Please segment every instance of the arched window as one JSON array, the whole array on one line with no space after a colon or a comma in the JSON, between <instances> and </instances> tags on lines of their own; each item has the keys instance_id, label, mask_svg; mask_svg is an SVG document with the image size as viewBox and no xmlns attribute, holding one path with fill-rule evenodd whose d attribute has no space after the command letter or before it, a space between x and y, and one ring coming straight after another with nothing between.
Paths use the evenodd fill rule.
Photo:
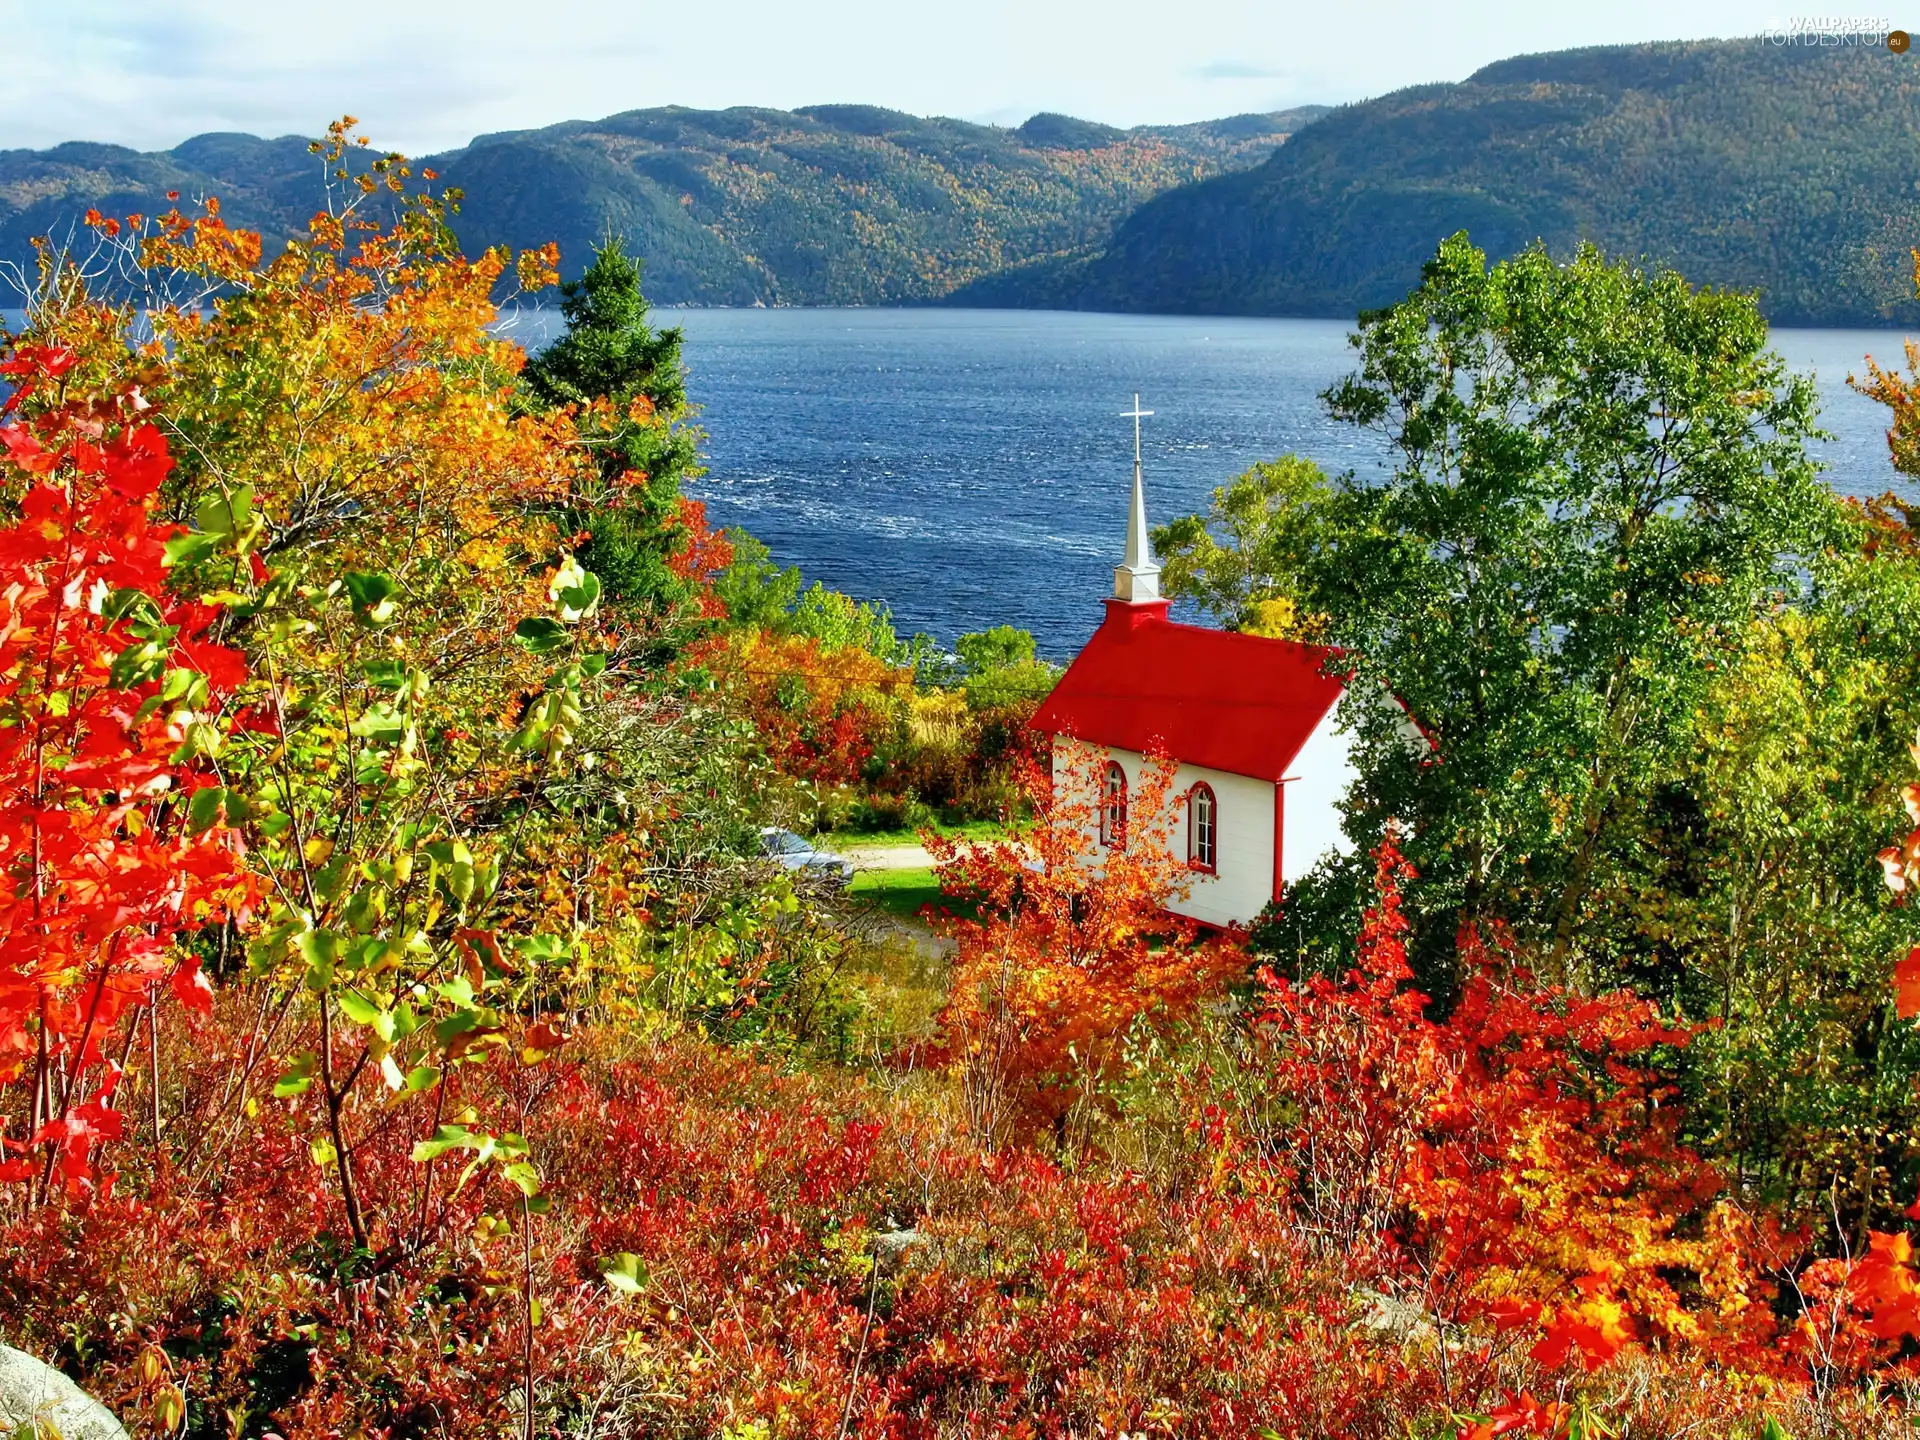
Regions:
<instances>
[{"instance_id":1,"label":"arched window","mask_svg":"<svg viewBox=\"0 0 1920 1440\"><path fill-rule=\"evenodd\" d=\"M1100 841L1106 847L1116 849L1124 848L1127 813L1127 777L1119 763L1110 762L1105 771L1100 817Z\"/></svg>"},{"instance_id":2,"label":"arched window","mask_svg":"<svg viewBox=\"0 0 1920 1440\"><path fill-rule=\"evenodd\" d=\"M1188 795L1188 861L1192 867L1211 873L1217 872L1217 835L1218 813L1216 798L1209 785L1200 783L1193 786Z\"/></svg>"}]
</instances>

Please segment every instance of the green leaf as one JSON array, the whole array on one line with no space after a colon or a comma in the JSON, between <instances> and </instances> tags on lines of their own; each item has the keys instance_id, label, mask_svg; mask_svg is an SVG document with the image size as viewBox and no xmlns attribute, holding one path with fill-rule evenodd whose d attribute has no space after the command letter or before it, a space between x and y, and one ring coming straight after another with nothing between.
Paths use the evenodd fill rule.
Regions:
<instances>
[{"instance_id":1,"label":"green leaf","mask_svg":"<svg viewBox=\"0 0 1920 1440\"><path fill-rule=\"evenodd\" d=\"M200 532L189 532L172 537L164 542L166 562L169 566L176 566L193 560L213 549L220 541L221 535Z\"/></svg>"},{"instance_id":2,"label":"green leaf","mask_svg":"<svg viewBox=\"0 0 1920 1440\"><path fill-rule=\"evenodd\" d=\"M360 670L370 683L379 688L398 690L405 688L408 678L408 666L401 660L388 658L381 658L364 662Z\"/></svg>"},{"instance_id":3,"label":"green leaf","mask_svg":"<svg viewBox=\"0 0 1920 1440\"><path fill-rule=\"evenodd\" d=\"M541 1190L541 1185L537 1170L529 1162L519 1161L504 1167L503 1176L520 1190L523 1195L530 1198L539 1194Z\"/></svg>"},{"instance_id":4,"label":"green leaf","mask_svg":"<svg viewBox=\"0 0 1920 1440\"><path fill-rule=\"evenodd\" d=\"M251 486L242 484L226 494L215 491L203 497L196 508L195 518L201 530L214 537L226 537L238 534L245 529L251 515L253 491Z\"/></svg>"},{"instance_id":5,"label":"green leaf","mask_svg":"<svg viewBox=\"0 0 1920 1440\"><path fill-rule=\"evenodd\" d=\"M200 756L212 757L218 755L223 747L225 737L217 726L206 721L193 721L187 725L184 740L171 757L174 764L186 763Z\"/></svg>"},{"instance_id":6,"label":"green leaf","mask_svg":"<svg viewBox=\"0 0 1920 1440\"><path fill-rule=\"evenodd\" d=\"M124 619L136 622L136 628L162 625L163 614L153 598L141 589L130 587L123 587L110 592L101 605L101 619L110 624Z\"/></svg>"},{"instance_id":7,"label":"green leaf","mask_svg":"<svg viewBox=\"0 0 1920 1440\"><path fill-rule=\"evenodd\" d=\"M171 639L176 630L171 627L162 627L157 638L148 639L128 646L115 657L110 668L109 681L115 688L124 690L160 679L167 666L171 651Z\"/></svg>"},{"instance_id":8,"label":"green leaf","mask_svg":"<svg viewBox=\"0 0 1920 1440\"><path fill-rule=\"evenodd\" d=\"M620 1252L601 1260L600 1266L603 1277L610 1288L623 1295L636 1295L647 1285L648 1275L645 1266L638 1256L629 1252Z\"/></svg>"},{"instance_id":9,"label":"green leaf","mask_svg":"<svg viewBox=\"0 0 1920 1440\"><path fill-rule=\"evenodd\" d=\"M549 596L556 604L560 619L565 622L572 623L589 615L597 604L600 593L599 579L579 565L578 560L569 554L563 561L550 584Z\"/></svg>"},{"instance_id":10,"label":"green leaf","mask_svg":"<svg viewBox=\"0 0 1920 1440\"><path fill-rule=\"evenodd\" d=\"M520 936L512 939L510 946L517 954L536 962L561 962L569 957L569 947L567 941L556 935L542 933L529 936Z\"/></svg>"},{"instance_id":11,"label":"green leaf","mask_svg":"<svg viewBox=\"0 0 1920 1440\"><path fill-rule=\"evenodd\" d=\"M561 620L568 622L573 622L590 616L596 608L601 594L601 587L598 578L592 574L583 572L581 580L578 584L560 589L557 599Z\"/></svg>"},{"instance_id":12,"label":"green leaf","mask_svg":"<svg viewBox=\"0 0 1920 1440\"><path fill-rule=\"evenodd\" d=\"M459 1036L484 1026L488 1021L488 1011L476 1008L459 1011L440 1020L432 1027L436 1042L443 1047L448 1046Z\"/></svg>"},{"instance_id":13,"label":"green leaf","mask_svg":"<svg viewBox=\"0 0 1920 1440\"><path fill-rule=\"evenodd\" d=\"M339 937L331 931L322 929L310 929L301 933L296 942L299 953L308 965L307 986L317 993L325 990L331 983L339 952Z\"/></svg>"},{"instance_id":14,"label":"green leaf","mask_svg":"<svg viewBox=\"0 0 1920 1440\"><path fill-rule=\"evenodd\" d=\"M355 990L344 988L336 992L335 997L341 1009L354 1024L374 1025L383 1012L381 1007Z\"/></svg>"},{"instance_id":15,"label":"green leaf","mask_svg":"<svg viewBox=\"0 0 1920 1440\"><path fill-rule=\"evenodd\" d=\"M349 595L356 618L366 624L379 625L389 622L397 610L398 585L386 575L351 572L342 578Z\"/></svg>"},{"instance_id":16,"label":"green leaf","mask_svg":"<svg viewBox=\"0 0 1920 1440\"><path fill-rule=\"evenodd\" d=\"M224 817L225 806L229 792L222 786L208 786L193 792L188 803L188 832L192 835L198 835L219 824Z\"/></svg>"},{"instance_id":17,"label":"green leaf","mask_svg":"<svg viewBox=\"0 0 1920 1440\"><path fill-rule=\"evenodd\" d=\"M458 1125L440 1125L431 1138L417 1142L411 1153L411 1159L416 1162L423 1162L435 1159L453 1149L478 1149L482 1141L465 1127Z\"/></svg>"},{"instance_id":18,"label":"green leaf","mask_svg":"<svg viewBox=\"0 0 1920 1440\"><path fill-rule=\"evenodd\" d=\"M184 702L193 708L204 708L203 704L206 693L206 680L204 675L197 671L181 668L166 671L158 698L165 703Z\"/></svg>"},{"instance_id":19,"label":"green leaf","mask_svg":"<svg viewBox=\"0 0 1920 1440\"><path fill-rule=\"evenodd\" d=\"M272 1093L277 1098L290 1098L304 1093L312 1082L317 1065L317 1057L311 1052L301 1052L294 1057L288 1069L275 1084Z\"/></svg>"},{"instance_id":20,"label":"green leaf","mask_svg":"<svg viewBox=\"0 0 1920 1440\"><path fill-rule=\"evenodd\" d=\"M563 688L548 692L530 708L520 728L508 741L509 749L525 752L543 752L552 757L569 744L582 715L577 696Z\"/></svg>"},{"instance_id":21,"label":"green leaf","mask_svg":"<svg viewBox=\"0 0 1920 1440\"><path fill-rule=\"evenodd\" d=\"M397 745L405 738L407 724L391 705L382 702L370 706L349 724L350 733L378 745Z\"/></svg>"},{"instance_id":22,"label":"green leaf","mask_svg":"<svg viewBox=\"0 0 1920 1440\"><path fill-rule=\"evenodd\" d=\"M433 883L456 905L463 907L475 892L476 874L471 851L459 840L434 843L422 848L434 865Z\"/></svg>"},{"instance_id":23,"label":"green leaf","mask_svg":"<svg viewBox=\"0 0 1920 1440\"><path fill-rule=\"evenodd\" d=\"M423 1064L408 1072L405 1079L405 1088L408 1092L417 1093L429 1090L439 1083L442 1073L439 1068Z\"/></svg>"},{"instance_id":24,"label":"green leaf","mask_svg":"<svg viewBox=\"0 0 1920 1440\"><path fill-rule=\"evenodd\" d=\"M603 653L596 653L585 656L579 663L579 668L582 674L588 678L596 677L603 673L607 666L607 656Z\"/></svg>"},{"instance_id":25,"label":"green leaf","mask_svg":"<svg viewBox=\"0 0 1920 1440\"><path fill-rule=\"evenodd\" d=\"M338 1153L330 1138L318 1137L310 1141L310 1154L315 1164L323 1166L334 1162L337 1158Z\"/></svg>"},{"instance_id":26,"label":"green leaf","mask_svg":"<svg viewBox=\"0 0 1920 1440\"><path fill-rule=\"evenodd\" d=\"M571 636L565 627L549 617L527 617L517 625L514 632L515 639L537 654L545 655L568 646L571 642Z\"/></svg>"}]
</instances>

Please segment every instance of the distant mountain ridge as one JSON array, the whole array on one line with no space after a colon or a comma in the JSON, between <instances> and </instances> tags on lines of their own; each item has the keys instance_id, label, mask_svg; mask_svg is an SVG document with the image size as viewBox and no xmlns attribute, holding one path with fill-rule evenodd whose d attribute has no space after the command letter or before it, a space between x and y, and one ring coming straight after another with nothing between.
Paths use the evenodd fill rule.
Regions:
<instances>
[{"instance_id":1,"label":"distant mountain ridge","mask_svg":"<svg viewBox=\"0 0 1920 1440\"><path fill-rule=\"evenodd\" d=\"M1125 131L1062 115L1040 114L1014 130L858 105L819 105L800 110L660 108L479 137L463 148L420 160L467 194L454 228L470 251L499 242L522 247L559 241L566 274L577 274L610 228L646 258L648 295L662 304L871 304L927 302L1007 266L1090 255L1138 203L1173 186L1259 163L1325 107ZM77 141L41 151L0 150L0 259L30 260L33 235L64 235L88 206L110 215L164 208L166 191L218 195L229 222L261 231L270 245L297 233L321 202L320 169L303 138L208 133L161 153Z\"/></svg>"},{"instance_id":2,"label":"distant mountain ridge","mask_svg":"<svg viewBox=\"0 0 1920 1440\"><path fill-rule=\"evenodd\" d=\"M1813 325L1917 324L1909 251L1920 242L1920 57L1879 50L1773 46L1754 40L1598 48L1518 57L1485 67L1460 84L1424 85L1332 111L1257 167L1188 184L1147 201L1122 221L1099 254L1041 257L964 286L952 303L1191 313L1351 316L1404 295L1441 237L1461 228L1496 256L1543 238L1557 254L1586 237L1612 253L1671 265L1694 282L1758 290L1774 323Z\"/></svg>"}]
</instances>

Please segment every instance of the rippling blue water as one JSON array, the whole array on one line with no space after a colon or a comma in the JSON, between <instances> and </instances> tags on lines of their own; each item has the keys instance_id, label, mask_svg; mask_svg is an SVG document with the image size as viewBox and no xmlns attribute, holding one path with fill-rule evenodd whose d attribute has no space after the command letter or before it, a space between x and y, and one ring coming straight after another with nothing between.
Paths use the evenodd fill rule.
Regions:
<instances>
[{"instance_id":1,"label":"rippling blue water","mask_svg":"<svg viewBox=\"0 0 1920 1440\"><path fill-rule=\"evenodd\" d=\"M1330 469L1378 473L1382 453L1372 437L1327 419L1317 394L1351 368L1346 323L1310 320L1204 319L1039 312L789 309L663 311L657 319L684 327L691 390L708 434L708 474L692 488L718 523L745 526L769 545L777 559L856 597L890 604L900 631L926 630L943 640L1000 622L1033 630L1045 655L1068 658L1097 624L1122 545L1130 475L1131 423L1118 417L1137 389L1154 416L1143 423L1149 516L1156 522L1203 507L1209 492L1260 459L1298 450ZM1881 332L1777 330L1773 342L1791 364L1816 375L1833 441L1822 448L1832 484L1848 493L1878 493L1899 483L1885 455L1883 408L1847 390L1845 378L1869 352L1887 362L1899 356L1902 337Z\"/></svg>"},{"instance_id":2,"label":"rippling blue water","mask_svg":"<svg viewBox=\"0 0 1920 1440\"><path fill-rule=\"evenodd\" d=\"M1351 368L1346 323L1295 319L1207 319L1000 311L780 309L659 311L657 320L684 328L691 391L708 434L707 474L692 487L717 523L750 528L780 560L858 598L889 604L903 633L923 629L942 639L1002 622L1033 630L1045 655L1068 658L1097 624L1123 539L1131 456L1131 423L1118 417L1137 390L1155 414L1143 425L1148 506L1156 522L1203 507L1209 492L1258 460L1298 450L1330 469L1378 474L1382 454L1372 437L1327 420L1317 395ZM1776 330L1773 344L1795 368L1815 375L1834 440L1821 448L1831 484L1845 493L1912 492L1887 462L1883 409L1846 388L1865 355L1897 360L1903 337L1879 331ZM510 334L537 347L558 315L534 310L509 323Z\"/></svg>"}]
</instances>

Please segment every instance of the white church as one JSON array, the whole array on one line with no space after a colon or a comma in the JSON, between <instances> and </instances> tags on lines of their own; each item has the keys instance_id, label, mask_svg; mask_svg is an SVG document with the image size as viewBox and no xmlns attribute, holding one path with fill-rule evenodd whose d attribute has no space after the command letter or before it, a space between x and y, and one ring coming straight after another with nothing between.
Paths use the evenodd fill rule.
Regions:
<instances>
[{"instance_id":1,"label":"white church","mask_svg":"<svg viewBox=\"0 0 1920 1440\"><path fill-rule=\"evenodd\" d=\"M1055 785L1086 782L1075 777L1100 776L1099 842L1109 847L1124 844L1127 798L1153 750L1177 762L1171 795L1182 810L1172 843L1194 876L1188 895L1169 908L1209 926L1245 925L1330 850L1350 848L1340 826L1340 804L1355 774L1350 757L1351 737L1335 723L1345 683L1327 670L1328 648L1172 622L1149 542L1140 459L1139 420L1144 414L1136 397L1133 489L1124 560L1117 568L1105 620L1034 716L1033 728L1052 736Z\"/></svg>"}]
</instances>

